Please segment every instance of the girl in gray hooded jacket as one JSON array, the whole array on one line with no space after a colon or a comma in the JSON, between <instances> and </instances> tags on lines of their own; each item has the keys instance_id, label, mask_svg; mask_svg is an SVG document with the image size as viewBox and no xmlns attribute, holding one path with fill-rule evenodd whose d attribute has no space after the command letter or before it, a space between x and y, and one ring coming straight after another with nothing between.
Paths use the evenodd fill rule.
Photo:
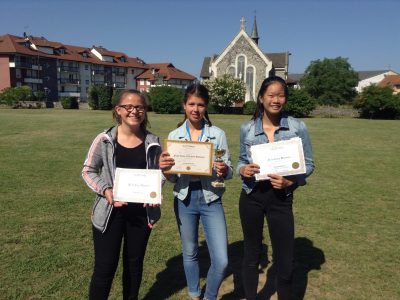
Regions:
<instances>
[{"instance_id":1,"label":"girl in gray hooded jacket","mask_svg":"<svg viewBox=\"0 0 400 300\"><path fill-rule=\"evenodd\" d=\"M142 204L113 201L113 181L116 168L147 169L158 169L161 150L159 138L146 130L148 122L146 101L142 94L135 90L127 90L122 92L112 114L117 122L117 126L113 127L98 135L93 142L88 152L82 171L82 176L86 183L96 194L95 201L92 212L93 235L95 258L94 269L89 290L89 299L107 299L109 294L115 272L117 268L121 246L123 239L123 299L137 299L142 276L144 256L152 225L160 216L160 207L149 207Z\"/></svg>"}]
</instances>

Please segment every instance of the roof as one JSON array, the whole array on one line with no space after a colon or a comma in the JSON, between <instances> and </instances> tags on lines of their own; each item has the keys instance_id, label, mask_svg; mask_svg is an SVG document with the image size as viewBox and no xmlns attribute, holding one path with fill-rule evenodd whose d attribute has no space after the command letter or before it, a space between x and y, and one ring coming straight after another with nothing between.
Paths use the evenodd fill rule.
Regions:
<instances>
[{"instance_id":1,"label":"roof","mask_svg":"<svg viewBox=\"0 0 400 300\"><path fill-rule=\"evenodd\" d=\"M286 57L288 54L287 52L284 52L280 53L263 53L272 61L274 68L285 68L286 66ZM217 59L219 55L217 54L216 54L211 57L204 57L204 58L200 74L201 79L202 78L207 78L211 77L209 70L211 63Z\"/></svg>"},{"instance_id":2,"label":"roof","mask_svg":"<svg viewBox=\"0 0 400 300\"><path fill-rule=\"evenodd\" d=\"M400 84L400 75L387 75L383 80L378 83L378 86L383 87L390 86L388 87L399 86Z\"/></svg>"},{"instance_id":3,"label":"roof","mask_svg":"<svg viewBox=\"0 0 400 300\"><path fill-rule=\"evenodd\" d=\"M72 45L63 44L59 42L49 41L43 37L32 37L34 36L21 37L7 34L0 36L0 53L13 54L20 54L38 57L37 56L56 59L74 61L85 62L95 64L106 65L120 67L130 67L134 68L147 69L148 67L144 61L137 57L129 57L124 53L120 52L110 51L102 47L93 47L102 54L105 55L114 57L114 62L101 61L91 53L91 48ZM42 47L50 47L56 49L64 48L64 53L57 52L59 53L50 54L36 50L31 47L25 46L26 42ZM121 61L121 57L126 57L126 62ZM87 57L85 57L81 54L85 52L87 53Z\"/></svg>"},{"instance_id":4,"label":"roof","mask_svg":"<svg viewBox=\"0 0 400 300\"><path fill-rule=\"evenodd\" d=\"M164 81L165 80L177 79L186 80L194 80L197 78L196 77L183 71L179 69L174 67L175 66L171 63L156 63L152 64L148 64L146 65L150 68L138 76L137 75L137 79L140 79L153 80L158 76L162 76Z\"/></svg>"},{"instance_id":5,"label":"roof","mask_svg":"<svg viewBox=\"0 0 400 300\"><path fill-rule=\"evenodd\" d=\"M304 75L305 74L297 73L291 73L293 74L288 74L287 83L290 84L297 84Z\"/></svg>"},{"instance_id":6,"label":"roof","mask_svg":"<svg viewBox=\"0 0 400 300\"><path fill-rule=\"evenodd\" d=\"M374 77L391 71L389 70L374 70L370 71L357 71L358 75L360 81L369 78Z\"/></svg>"},{"instance_id":7,"label":"roof","mask_svg":"<svg viewBox=\"0 0 400 300\"><path fill-rule=\"evenodd\" d=\"M285 68L287 64L287 61L286 61L288 53L286 52L282 52L280 53L263 53L271 60L272 60L274 68Z\"/></svg>"}]
</instances>

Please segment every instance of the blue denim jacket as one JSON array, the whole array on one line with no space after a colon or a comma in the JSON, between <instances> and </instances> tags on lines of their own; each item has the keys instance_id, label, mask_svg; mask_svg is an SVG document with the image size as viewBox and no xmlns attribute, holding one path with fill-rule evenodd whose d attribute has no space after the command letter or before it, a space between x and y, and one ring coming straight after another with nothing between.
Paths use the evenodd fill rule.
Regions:
<instances>
[{"instance_id":1,"label":"blue denim jacket","mask_svg":"<svg viewBox=\"0 0 400 300\"><path fill-rule=\"evenodd\" d=\"M315 167L312 155L312 149L310 140L306 126L303 122L284 113L281 116L279 128L274 132L274 141L288 140L295 137L300 137L302 140L306 169L306 174L295 175L297 181L297 185L306 185L306 179L313 171ZM240 175L239 171L241 167L252 162L250 151L251 146L270 142L268 141L267 135L263 132L262 118L257 118L256 120L252 120L241 125L240 134L240 149L237 172ZM243 182L242 187L246 192L247 194L251 192L256 183L255 178L246 178L242 177Z\"/></svg>"},{"instance_id":2,"label":"blue denim jacket","mask_svg":"<svg viewBox=\"0 0 400 300\"><path fill-rule=\"evenodd\" d=\"M226 153L222 158L225 163L228 167L228 172L225 179L231 179L233 174L229 150L227 143L227 139L224 131L214 125L210 127L206 122L204 129L204 133L200 141L205 142L210 142L214 144L214 149L218 148L225 149ZM202 186L204 197L206 202L209 203L218 199L221 198L226 188L216 188L211 185L211 182L217 179L217 178L214 168L212 176L199 176ZM170 181L175 183L173 190L174 196L181 200L185 200L188 194L189 185L191 177L190 175L182 174L177 174L169 178ZM187 119L180 127L169 133L168 138L170 140L177 140L190 141L190 137L186 128Z\"/></svg>"}]
</instances>

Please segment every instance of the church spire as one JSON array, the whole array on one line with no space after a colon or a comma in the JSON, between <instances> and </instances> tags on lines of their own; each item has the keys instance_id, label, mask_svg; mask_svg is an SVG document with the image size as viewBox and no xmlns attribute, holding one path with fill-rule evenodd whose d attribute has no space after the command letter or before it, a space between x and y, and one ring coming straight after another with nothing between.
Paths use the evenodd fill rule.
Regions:
<instances>
[{"instance_id":1,"label":"church spire","mask_svg":"<svg viewBox=\"0 0 400 300\"><path fill-rule=\"evenodd\" d=\"M258 45L259 36L258 35L257 25L256 20L256 16L254 16L254 21L253 28L252 32L251 37L255 42Z\"/></svg>"}]
</instances>

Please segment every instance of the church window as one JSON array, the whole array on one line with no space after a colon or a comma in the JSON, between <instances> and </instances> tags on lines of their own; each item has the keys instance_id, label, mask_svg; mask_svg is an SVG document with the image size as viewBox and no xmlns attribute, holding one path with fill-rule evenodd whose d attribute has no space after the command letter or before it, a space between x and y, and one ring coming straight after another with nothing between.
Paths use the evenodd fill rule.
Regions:
<instances>
[{"instance_id":1,"label":"church window","mask_svg":"<svg viewBox=\"0 0 400 300\"><path fill-rule=\"evenodd\" d=\"M243 56L239 56L237 60L237 78L244 79L245 62L245 57Z\"/></svg>"},{"instance_id":2,"label":"church window","mask_svg":"<svg viewBox=\"0 0 400 300\"><path fill-rule=\"evenodd\" d=\"M235 76L235 67L233 66L229 66L227 72L229 74L233 76L234 78Z\"/></svg>"},{"instance_id":3,"label":"church window","mask_svg":"<svg viewBox=\"0 0 400 300\"><path fill-rule=\"evenodd\" d=\"M249 66L246 70L246 84L248 88L248 90L252 93L254 85L254 68Z\"/></svg>"}]
</instances>

